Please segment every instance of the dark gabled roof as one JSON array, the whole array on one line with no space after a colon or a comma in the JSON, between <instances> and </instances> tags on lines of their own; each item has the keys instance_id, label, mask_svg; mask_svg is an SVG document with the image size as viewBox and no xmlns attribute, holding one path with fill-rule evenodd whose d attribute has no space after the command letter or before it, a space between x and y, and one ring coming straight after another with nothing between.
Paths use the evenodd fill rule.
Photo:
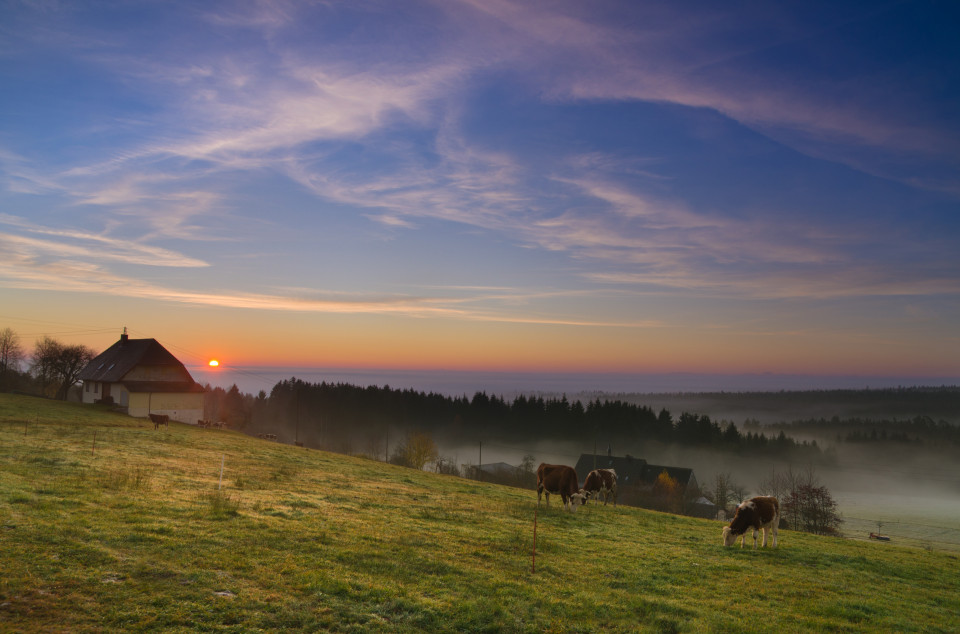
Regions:
<instances>
[{"instance_id":1,"label":"dark gabled roof","mask_svg":"<svg viewBox=\"0 0 960 634\"><path fill-rule=\"evenodd\" d=\"M634 484L641 480L643 470L646 465L646 460L627 455L623 457L597 454L581 454L575 468L580 482L584 481L589 473L595 468L611 468L616 471L618 483L622 485Z\"/></svg>"},{"instance_id":2,"label":"dark gabled roof","mask_svg":"<svg viewBox=\"0 0 960 634\"><path fill-rule=\"evenodd\" d=\"M91 361L80 374L79 379L85 381L112 382L123 382L124 377L137 366L149 366L156 367L171 366L182 379L173 383L192 386L194 381L182 363L154 339L129 339L124 334L121 339ZM170 382L138 382L151 385ZM162 391L155 389L149 389L148 391Z\"/></svg>"},{"instance_id":3,"label":"dark gabled roof","mask_svg":"<svg viewBox=\"0 0 960 634\"><path fill-rule=\"evenodd\" d=\"M662 471L666 470L669 476L677 480L680 485L687 486L691 481L693 474L693 469L648 464L646 460L629 456L622 457L606 455L582 454L575 467L580 482L584 481L589 472L595 468L611 468L616 471L618 484L622 486L638 484L653 485Z\"/></svg>"}]
</instances>

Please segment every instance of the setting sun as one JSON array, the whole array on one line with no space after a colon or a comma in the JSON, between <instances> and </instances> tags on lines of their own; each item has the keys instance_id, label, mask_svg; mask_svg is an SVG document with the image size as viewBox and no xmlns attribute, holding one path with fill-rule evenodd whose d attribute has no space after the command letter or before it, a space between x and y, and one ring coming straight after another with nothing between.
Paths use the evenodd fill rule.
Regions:
<instances>
[{"instance_id":1,"label":"setting sun","mask_svg":"<svg viewBox=\"0 0 960 634\"><path fill-rule=\"evenodd\" d=\"M216 367L219 366L219 361L215 359L211 359L213 360L210 360L208 365L212 367Z\"/></svg>"}]
</instances>

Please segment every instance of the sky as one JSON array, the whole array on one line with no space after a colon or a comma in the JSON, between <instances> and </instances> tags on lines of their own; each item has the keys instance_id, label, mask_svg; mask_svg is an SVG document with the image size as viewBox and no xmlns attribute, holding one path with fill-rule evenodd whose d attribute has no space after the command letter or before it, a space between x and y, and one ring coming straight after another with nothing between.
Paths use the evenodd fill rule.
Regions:
<instances>
[{"instance_id":1,"label":"sky","mask_svg":"<svg viewBox=\"0 0 960 634\"><path fill-rule=\"evenodd\" d=\"M128 327L132 337L154 337L189 364L217 357L222 367L309 366L458 372L676 373L896 377L960 379L960 11L953 2L701 2L441 0L433 1L70 2L0 0L0 328L12 327L27 348L43 335L104 350Z\"/></svg>"}]
</instances>

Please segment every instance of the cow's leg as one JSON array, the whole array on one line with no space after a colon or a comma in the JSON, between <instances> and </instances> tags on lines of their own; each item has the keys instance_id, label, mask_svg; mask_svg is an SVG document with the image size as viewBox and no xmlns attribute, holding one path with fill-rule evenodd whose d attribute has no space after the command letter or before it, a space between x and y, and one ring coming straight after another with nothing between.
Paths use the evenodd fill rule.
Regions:
<instances>
[{"instance_id":1,"label":"cow's leg","mask_svg":"<svg viewBox=\"0 0 960 634\"><path fill-rule=\"evenodd\" d=\"M762 534L762 542L761 547L767 547L767 543L768 535L769 528L765 526L761 528Z\"/></svg>"},{"instance_id":2,"label":"cow's leg","mask_svg":"<svg viewBox=\"0 0 960 634\"><path fill-rule=\"evenodd\" d=\"M778 529L776 519L772 527L772 546L777 549L778 546Z\"/></svg>"},{"instance_id":3,"label":"cow's leg","mask_svg":"<svg viewBox=\"0 0 960 634\"><path fill-rule=\"evenodd\" d=\"M538 508L540 505L541 499L544 491L542 487L538 487L537 491L538 493Z\"/></svg>"},{"instance_id":4,"label":"cow's leg","mask_svg":"<svg viewBox=\"0 0 960 634\"><path fill-rule=\"evenodd\" d=\"M752 536L753 534L753 548L756 549L757 547L758 529L754 526Z\"/></svg>"}]
</instances>

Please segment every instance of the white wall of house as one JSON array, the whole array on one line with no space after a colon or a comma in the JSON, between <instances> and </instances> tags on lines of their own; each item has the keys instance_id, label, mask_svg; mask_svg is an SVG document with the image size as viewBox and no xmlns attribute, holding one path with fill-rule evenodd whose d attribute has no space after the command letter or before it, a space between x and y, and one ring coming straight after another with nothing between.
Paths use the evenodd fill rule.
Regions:
<instances>
[{"instance_id":1,"label":"white wall of house","mask_svg":"<svg viewBox=\"0 0 960 634\"><path fill-rule=\"evenodd\" d=\"M129 393L128 414L135 417L147 417L150 413L168 415L171 420L194 424L199 420L204 418L204 393Z\"/></svg>"},{"instance_id":2,"label":"white wall of house","mask_svg":"<svg viewBox=\"0 0 960 634\"><path fill-rule=\"evenodd\" d=\"M82 402L86 404L91 404L103 397L102 396L102 387L100 382L88 381L84 381L81 390L82 398Z\"/></svg>"},{"instance_id":3,"label":"white wall of house","mask_svg":"<svg viewBox=\"0 0 960 634\"><path fill-rule=\"evenodd\" d=\"M168 415L171 420L193 424L204 417L204 393L131 393L120 383L109 384L109 392L115 404L128 408L128 415L136 417L147 417L149 413ZM106 387L102 382L85 381L81 391L83 403L91 404L102 398Z\"/></svg>"}]
</instances>

